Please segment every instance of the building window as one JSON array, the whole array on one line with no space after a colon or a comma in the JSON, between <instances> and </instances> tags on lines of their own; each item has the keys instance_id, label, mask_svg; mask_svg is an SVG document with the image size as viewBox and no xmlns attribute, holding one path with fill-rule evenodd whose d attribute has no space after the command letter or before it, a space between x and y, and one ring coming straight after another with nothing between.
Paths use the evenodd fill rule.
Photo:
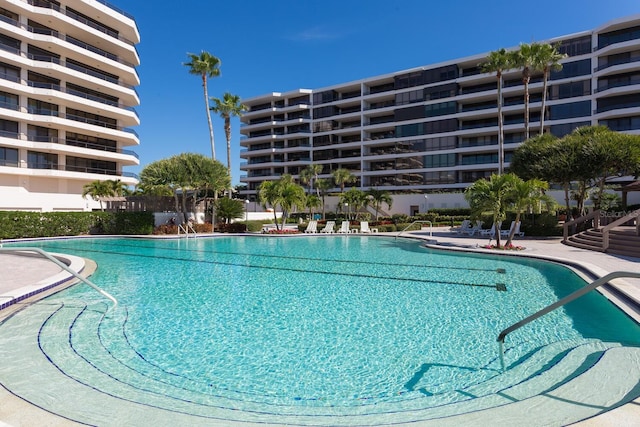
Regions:
<instances>
[{"instance_id":1,"label":"building window","mask_svg":"<svg viewBox=\"0 0 640 427\"><path fill-rule=\"evenodd\" d=\"M2 119L0 119L0 136L3 137L14 138L18 138L18 122L11 121Z\"/></svg>"},{"instance_id":2,"label":"building window","mask_svg":"<svg viewBox=\"0 0 640 427\"><path fill-rule=\"evenodd\" d=\"M560 138L570 133L575 129L579 127L592 125L590 121L583 121L581 122L570 123L558 125L552 125L550 128L550 133L556 137Z\"/></svg>"},{"instance_id":3,"label":"building window","mask_svg":"<svg viewBox=\"0 0 640 427\"><path fill-rule=\"evenodd\" d=\"M556 80L580 76L587 75L591 75L591 59L585 59L583 60L565 63L563 65L563 69L557 72L552 72L550 76L550 80Z\"/></svg>"},{"instance_id":4,"label":"building window","mask_svg":"<svg viewBox=\"0 0 640 427\"><path fill-rule=\"evenodd\" d=\"M19 99L18 95L0 91L0 108L4 108L14 110L16 111L19 110Z\"/></svg>"},{"instance_id":5,"label":"building window","mask_svg":"<svg viewBox=\"0 0 640 427\"><path fill-rule=\"evenodd\" d=\"M32 125L28 125L27 132L27 136L29 141L42 142L49 142L58 143L58 130L39 126Z\"/></svg>"},{"instance_id":6,"label":"building window","mask_svg":"<svg viewBox=\"0 0 640 427\"><path fill-rule=\"evenodd\" d=\"M66 158L66 170L70 171L101 174L116 175L117 173L115 162L104 161L92 159L68 156Z\"/></svg>"},{"instance_id":7,"label":"building window","mask_svg":"<svg viewBox=\"0 0 640 427\"><path fill-rule=\"evenodd\" d=\"M18 150L10 148L0 147L0 166L9 166L18 167Z\"/></svg>"},{"instance_id":8,"label":"building window","mask_svg":"<svg viewBox=\"0 0 640 427\"><path fill-rule=\"evenodd\" d=\"M35 99L29 98L28 101L28 112L32 114L52 116L58 116L58 105L43 101Z\"/></svg>"},{"instance_id":9,"label":"building window","mask_svg":"<svg viewBox=\"0 0 640 427\"><path fill-rule=\"evenodd\" d=\"M622 131L635 130L640 129L640 116L634 116L633 117L629 117L614 119L602 120L598 123L606 126L610 129L614 131Z\"/></svg>"},{"instance_id":10,"label":"building window","mask_svg":"<svg viewBox=\"0 0 640 427\"><path fill-rule=\"evenodd\" d=\"M590 53L592 49L591 48L591 35L562 41L558 50L561 54L565 54L571 57Z\"/></svg>"},{"instance_id":11,"label":"building window","mask_svg":"<svg viewBox=\"0 0 640 427\"><path fill-rule=\"evenodd\" d=\"M461 161L461 165L470 165L483 164L498 163L498 157L497 153L484 153L482 154L463 155Z\"/></svg>"},{"instance_id":12,"label":"building window","mask_svg":"<svg viewBox=\"0 0 640 427\"><path fill-rule=\"evenodd\" d=\"M601 49L612 44L638 39L640 39L640 25L635 27L627 28L598 35L598 49Z\"/></svg>"},{"instance_id":13,"label":"building window","mask_svg":"<svg viewBox=\"0 0 640 427\"><path fill-rule=\"evenodd\" d=\"M447 154L441 154L424 156L424 168L429 168L450 167L456 165L456 155L452 153Z\"/></svg>"},{"instance_id":14,"label":"building window","mask_svg":"<svg viewBox=\"0 0 640 427\"><path fill-rule=\"evenodd\" d=\"M549 108L549 116L550 120L558 120L578 117L589 116L591 115L591 101L582 101L578 102L564 104L554 105Z\"/></svg>"},{"instance_id":15,"label":"building window","mask_svg":"<svg viewBox=\"0 0 640 427\"><path fill-rule=\"evenodd\" d=\"M436 104L428 105L424 107L425 111L424 116L427 117L431 117L451 114L455 114L457 111L457 102L453 101L441 103Z\"/></svg>"},{"instance_id":16,"label":"building window","mask_svg":"<svg viewBox=\"0 0 640 427\"><path fill-rule=\"evenodd\" d=\"M27 162L28 168L35 169L58 169L58 155L56 154L28 151Z\"/></svg>"},{"instance_id":17,"label":"building window","mask_svg":"<svg viewBox=\"0 0 640 427\"><path fill-rule=\"evenodd\" d=\"M6 80L16 82L20 82L20 68L14 67L6 64L0 63L0 78Z\"/></svg>"}]
</instances>

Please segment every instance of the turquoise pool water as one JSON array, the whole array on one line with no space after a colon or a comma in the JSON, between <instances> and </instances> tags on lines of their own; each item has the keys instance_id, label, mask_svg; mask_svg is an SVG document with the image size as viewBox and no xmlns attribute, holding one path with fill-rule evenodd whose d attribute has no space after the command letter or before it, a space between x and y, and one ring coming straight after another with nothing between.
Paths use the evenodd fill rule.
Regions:
<instances>
[{"instance_id":1,"label":"turquoise pool water","mask_svg":"<svg viewBox=\"0 0 640 427\"><path fill-rule=\"evenodd\" d=\"M496 337L502 329L585 285L575 273L559 265L532 260L436 251L421 247L419 241L365 236L265 237L261 236L182 240L98 239L57 240L38 243L46 251L67 253L96 260L99 267L91 280L119 299L119 307L102 317L109 303L85 285L76 286L41 301L57 310L39 328L39 346L56 367L78 381L125 400L140 400L139 390L168 398L165 408L177 411L185 401L205 412L210 408L228 408L255 414L327 416L398 412L445 405L465 399L464 391L501 376ZM640 327L595 291L508 336L506 359L512 368L543 347L562 342L578 343L594 340L638 345ZM83 367L69 366L67 351L80 360ZM103 383L103 376L118 380ZM62 351L60 341L69 346Z\"/></svg>"}]
</instances>

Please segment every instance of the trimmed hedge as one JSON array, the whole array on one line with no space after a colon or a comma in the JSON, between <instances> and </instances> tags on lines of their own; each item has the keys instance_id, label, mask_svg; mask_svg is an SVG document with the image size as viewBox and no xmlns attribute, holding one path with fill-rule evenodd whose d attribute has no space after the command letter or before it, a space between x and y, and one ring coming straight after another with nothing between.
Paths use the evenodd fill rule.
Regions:
<instances>
[{"instance_id":1,"label":"trimmed hedge","mask_svg":"<svg viewBox=\"0 0 640 427\"><path fill-rule=\"evenodd\" d=\"M153 230L154 219L152 213L148 212L44 212L0 211L0 239L29 238L63 236L71 236L91 234L151 234Z\"/></svg>"}]
</instances>

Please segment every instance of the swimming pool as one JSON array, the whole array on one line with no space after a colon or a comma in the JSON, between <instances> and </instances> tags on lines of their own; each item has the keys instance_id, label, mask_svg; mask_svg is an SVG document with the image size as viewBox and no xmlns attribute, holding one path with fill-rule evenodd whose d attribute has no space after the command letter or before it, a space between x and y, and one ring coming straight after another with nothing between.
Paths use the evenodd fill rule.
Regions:
<instances>
[{"instance_id":1,"label":"swimming pool","mask_svg":"<svg viewBox=\"0 0 640 427\"><path fill-rule=\"evenodd\" d=\"M103 424L92 409L81 416L67 394L90 389L98 393L93 404L101 407L100 396L160 409L171 414L192 414L203 420L219 419L274 423L344 425L418 421L457 412L463 404L468 412L481 409L493 394L541 374L550 366L563 363L565 354L588 346L606 349L612 345L638 345L639 326L595 292L548 315L509 336L506 355L511 370L501 373L495 339L502 329L584 285L575 273L559 265L532 260L434 251L413 240L361 236L318 236L310 237L232 237L187 240L91 239L46 241L39 244L45 250L82 256L96 260L99 267L91 279L120 300L119 307L104 316L108 303L87 286L74 286L14 315L0 326L2 359L19 358L35 347L51 369L65 375L65 399L52 399L61 385L18 386L19 394L55 413L84 422ZM37 343L20 332L24 326L36 331ZM1 380L14 375L0 369ZM547 390L551 385L543 382L539 390Z\"/></svg>"}]
</instances>

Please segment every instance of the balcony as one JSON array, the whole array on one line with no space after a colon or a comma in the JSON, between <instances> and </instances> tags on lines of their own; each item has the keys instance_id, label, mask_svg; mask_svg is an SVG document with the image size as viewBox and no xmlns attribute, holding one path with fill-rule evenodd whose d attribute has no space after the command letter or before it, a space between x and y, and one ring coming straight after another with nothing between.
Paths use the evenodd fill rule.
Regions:
<instances>
[{"instance_id":1,"label":"balcony","mask_svg":"<svg viewBox=\"0 0 640 427\"><path fill-rule=\"evenodd\" d=\"M134 46L133 42L121 36L117 33L100 24L82 17L53 3L36 0L28 0L26 1L29 5L33 6L51 9L56 11L75 20L100 31L112 37ZM112 10L134 21L136 20L132 15L113 5L103 0L96 0L97 2L106 6Z\"/></svg>"}]
</instances>

